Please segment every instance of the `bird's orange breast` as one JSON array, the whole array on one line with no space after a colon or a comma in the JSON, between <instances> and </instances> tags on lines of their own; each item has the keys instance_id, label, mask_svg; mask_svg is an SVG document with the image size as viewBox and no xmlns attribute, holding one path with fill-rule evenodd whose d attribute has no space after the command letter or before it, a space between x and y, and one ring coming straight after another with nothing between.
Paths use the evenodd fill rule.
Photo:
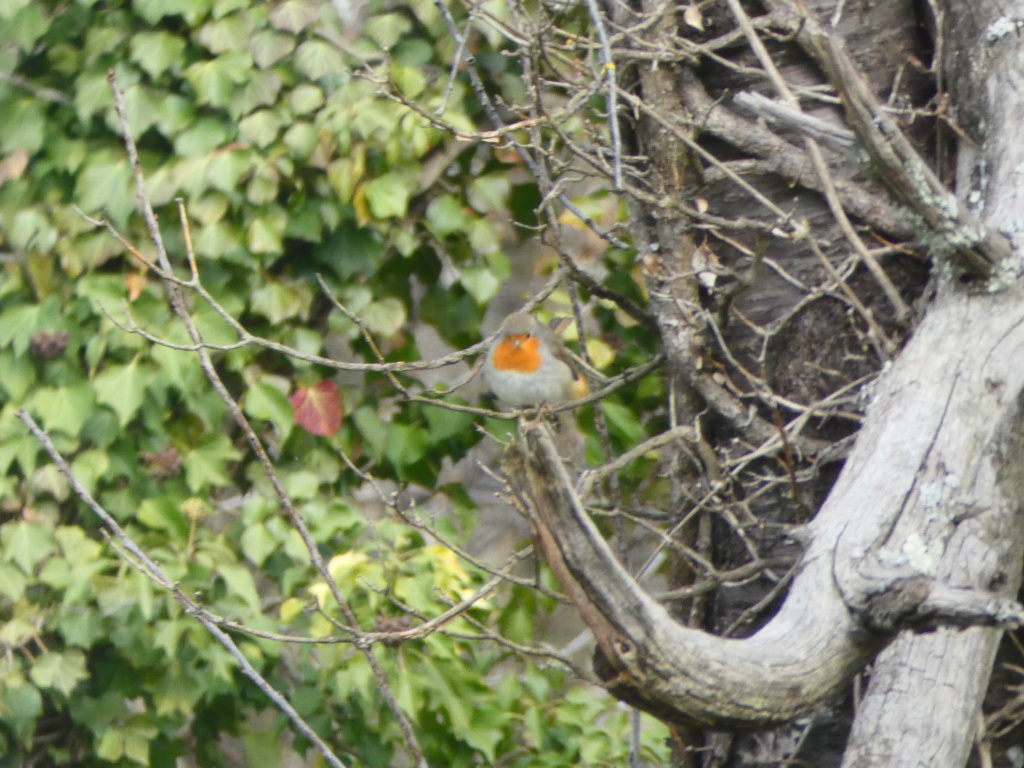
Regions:
<instances>
[{"instance_id":1,"label":"bird's orange breast","mask_svg":"<svg viewBox=\"0 0 1024 768\"><path fill-rule=\"evenodd\" d=\"M537 372L541 364L540 341L537 337L528 334L510 334L495 346L491 358L491 362L496 370L529 373Z\"/></svg>"}]
</instances>

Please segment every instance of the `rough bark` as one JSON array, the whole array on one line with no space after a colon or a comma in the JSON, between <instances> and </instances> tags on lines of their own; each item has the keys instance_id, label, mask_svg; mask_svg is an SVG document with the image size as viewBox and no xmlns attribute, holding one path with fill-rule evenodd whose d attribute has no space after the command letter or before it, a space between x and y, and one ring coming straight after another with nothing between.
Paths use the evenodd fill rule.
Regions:
<instances>
[{"instance_id":1,"label":"rough bark","mask_svg":"<svg viewBox=\"0 0 1024 768\"><path fill-rule=\"evenodd\" d=\"M1024 537L1021 437L1024 378L1024 299L1018 286L995 295L965 292L949 282L885 383L890 408L881 403L872 411L889 419L893 436L863 434L859 441L885 447L895 438L904 446L899 471L887 470L888 492L877 501L901 512L887 544L897 549L919 540L940 577L960 585L999 586L1011 593L1019 585ZM844 766L963 766L976 735L975 726L999 637L995 630L943 630L927 635L904 634L879 656L847 748ZM956 119L977 143L962 145L957 177L959 199L972 201L985 223L1010 235L1020 249L1019 214L1024 204L1018 170L1024 160L1019 134L1024 107L1021 99L1024 51L1018 36L1010 32L1024 7L993 2L955 3L945 3L944 40ZM1018 255L1007 266L1008 276L1020 271Z\"/></svg>"},{"instance_id":2,"label":"rough bark","mask_svg":"<svg viewBox=\"0 0 1024 768\"><path fill-rule=\"evenodd\" d=\"M831 493L812 522L801 568L781 608L766 626L745 640L719 639L683 626L641 590L618 562L583 508L541 425L525 432L525 448L509 452L509 476L535 527L541 550L594 633L604 660L599 670L615 694L664 718L718 727L762 725L790 719L820 703L888 642L900 626L996 624L1020 620L1019 606L1005 598L1017 588L1024 545L1024 413L1024 292L1015 282L1021 262L1009 245L1020 247L1018 168L1024 168L1024 144L1013 141L1021 121L1020 49L1015 32L1024 12L1000 17L993 1L946 9L945 36L953 94L978 144L961 151L957 204L945 193L875 103L823 26L798 22L793 28L805 50L838 84L853 127L883 170L902 173L894 185L896 195L922 217L921 240L932 242L941 289L910 341L878 383L860 435ZM844 766L961 766L969 750L999 633L993 630L944 628L923 633L904 633L878 655L870 686L857 715ZM693 361L696 294L672 295L658 280L678 292L686 277L692 239L662 212L651 212L637 240L652 246L644 266L652 286L652 304L675 370L685 371L698 395L727 420L740 421L717 401L711 376ZM712 115L719 103L701 92L691 73L679 77L688 117L672 101L669 123L639 125L643 151L656 155L674 120L680 132L696 124L728 137L728 121ZM670 155L654 158L655 178L664 181L683 166L676 141ZM860 199L845 177L838 189L842 206L855 209ZM898 229L906 218L892 199L888 226ZM955 265L993 278L961 282ZM802 8L797 3L767 2L780 13ZM817 189L806 167L797 176L811 190ZM645 96L657 95L654 81L647 77ZM675 266L666 280L659 270ZM659 88L673 82L663 74Z\"/></svg>"}]
</instances>

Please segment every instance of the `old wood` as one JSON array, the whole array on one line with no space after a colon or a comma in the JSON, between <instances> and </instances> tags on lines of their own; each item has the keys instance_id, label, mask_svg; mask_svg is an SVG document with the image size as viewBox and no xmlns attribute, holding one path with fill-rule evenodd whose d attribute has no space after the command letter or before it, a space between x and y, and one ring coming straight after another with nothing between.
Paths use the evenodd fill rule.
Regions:
<instances>
[{"instance_id":1,"label":"old wood","mask_svg":"<svg viewBox=\"0 0 1024 768\"><path fill-rule=\"evenodd\" d=\"M902 164L901 197L918 211L942 246L934 255L941 278L938 294L911 340L876 385L863 428L832 492L809 527L809 544L784 605L764 628L744 640L721 639L681 625L639 587L616 559L583 508L542 424L531 428L507 459L510 482L529 510L542 551L594 633L604 661L599 670L615 694L666 719L692 721L715 727L763 725L794 718L823 700L879 651L869 689L857 714L844 766L962 766L972 745L979 708L999 633L991 629L950 627L924 633L904 632L890 645L892 631L903 626L1019 623L1020 609L1013 601L1024 553L1024 427L1024 292L1015 280L1020 271L1020 184L1024 145L1015 139L1024 109L1020 101L1021 46L1015 33L1024 9L1011 19L986 2L946 10L948 59L954 99L970 118L977 146L962 150L955 204L899 135L881 132L869 113L879 110L843 49L820 25L801 27L802 42L847 97L852 125L873 148L879 165ZM675 367L684 368L693 347L693 296L676 296L687 259L663 257L692 240L664 229L665 217L643 223L651 249L644 266L653 287L665 283L664 294L652 290L652 304ZM953 264L990 276L985 284L960 282ZM662 180L670 177L675 161L670 160L658 169ZM770 2L776 10L800 5ZM709 126L710 107L698 116ZM672 265L680 275L660 275ZM658 149L652 133L647 150Z\"/></svg>"},{"instance_id":2,"label":"old wood","mask_svg":"<svg viewBox=\"0 0 1024 768\"><path fill-rule=\"evenodd\" d=\"M878 407L893 425L890 436L864 434L861 439L885 447L887 440L905 445L906 463L888 476L889 494L877 500L901 512L888 543L902 548L919 537L936 572L954 584L999 585L1009 594L1019 585L1024 537L1020 406L1024 381L1024 297L1017 285L996 295L970 294L948 284L900 360L900 372L890 377L890 407ZM844 761L844 766L928 766L958 768L965 763L976 734L975 727L1000 633L989 629L903 635L876 660L871 683L855 723ZM1024 111L1021 95L1024 49L1014 28L1024 9L988 2L944 3L946 64L958 121L968 127L977 145L962 144L958 174L958 193L990 227L1012 235L1019 255L1022 244L1018 224L1024 205L1018 169L1024 157L1018 131ZM1002 269L1009 285L1021 266L1017 254Z\"/></svg>"}]
</instances>

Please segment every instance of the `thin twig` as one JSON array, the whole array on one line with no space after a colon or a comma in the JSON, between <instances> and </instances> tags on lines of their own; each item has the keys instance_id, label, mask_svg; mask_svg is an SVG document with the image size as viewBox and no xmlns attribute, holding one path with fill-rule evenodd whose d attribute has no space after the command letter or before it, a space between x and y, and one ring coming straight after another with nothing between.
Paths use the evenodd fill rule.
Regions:
<instances>
[{"instance_id":1,"label":"thin twig","mask_svg":"<svg viewBox=\"0 0 1024 768\"><path fill-rule=\"evenodd\" d=\"M622 191L622 150L617 111L617 100L616 67L604 22L603 16L595 0L587 0L587 5L591 19L597 32L601 47L602 57L602 74L607 80L607 119L612 140L613 158L613 183L616 191Z\"/></svg>"}]
</instances>

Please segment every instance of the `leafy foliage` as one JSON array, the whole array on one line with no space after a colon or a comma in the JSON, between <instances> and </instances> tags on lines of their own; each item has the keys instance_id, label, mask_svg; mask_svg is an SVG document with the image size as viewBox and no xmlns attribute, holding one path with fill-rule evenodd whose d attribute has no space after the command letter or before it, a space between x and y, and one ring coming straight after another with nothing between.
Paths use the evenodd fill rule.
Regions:
<instances>
[{"instance_id":1,"label":"leafy foliage","mask_svg":"<svg viewBox=\"0 0 1024 768\"><path fill-rule=\"evenodd\" d=\"M257 335L315 356L331 338L358 359L376 360L355 325L332 313L315 288L316 273L361 318L392 360L421 357L409 318L428 324L455 347L477 340L484 310L510 272L505 247L523 236L508 224L536 221L530 182L486 146L462 145L381 91L393 89L433 110L440 107L454 45L435 6L426 0L395 6L374 2L362 35L347 41L330 2L294 0L268 5L221 0L52 3L0 1L0 68L15 75L0 81L0 229L9 259L0 274L0 634L7 656L0 697L0 765L18 765L46 755L56 764L169 765L188 752L201 764L219 764L219 738L232 735L264 765L277 765L306 742L280 738L288 725L206 631L117 552L15 415L23 406L45 427L81 482L182 588L216 613L257 631L337 636L318 583L302 541L278 511L276 497L192 353L152 344L127 326L182 346L190 342L144 263L153 260L112 106L108 69L117 73L165 243L179 257L186 251L175 200L183 199L204 287L227 313ZM384 377L364 376L341 387L344 421L329 440L295 428L287 395L325 377L315 364L244 347L227 319L196 299L194 318L206 342L231 348L214 356L217 368L274 455L280 477L337 579L365 628L402 616L392 601L430 617L479 587L487 577L410 527L390 519L369 521L351 495L359 481L341 463L339 448L387 478L434 488L444 461L459 458L479 439L469 417L423 406L387 407L393 392ZM624 713L552 669L527 666L509 676L510 651L472 638L475 629L463 618L448 628L465 636L436 634L382 651L382 664L433 765L622 765L626 740ZM342 745L353 765L388 766L400 738L365 659L351 645L289 645L258 637L239 639L246 656L330 744ZM498 619L532 638L539 608L495 598L473 608L473 619L489 626ZM461 76L443 102L446 122L471 129L480 107ZM447 490L450 514L437 524L455 539L472 526L470 505L457 488ZM513 65L479 41L495 89L515 87ZM613 439L634 440L644 426L621 404L611 423ZM626 346L614 369L647 355L640 343ZM645 750L662 750L663 730L649 727ZM102 219L119 230L123 243L96 223Z\"/></svg>"}]
</instances>

